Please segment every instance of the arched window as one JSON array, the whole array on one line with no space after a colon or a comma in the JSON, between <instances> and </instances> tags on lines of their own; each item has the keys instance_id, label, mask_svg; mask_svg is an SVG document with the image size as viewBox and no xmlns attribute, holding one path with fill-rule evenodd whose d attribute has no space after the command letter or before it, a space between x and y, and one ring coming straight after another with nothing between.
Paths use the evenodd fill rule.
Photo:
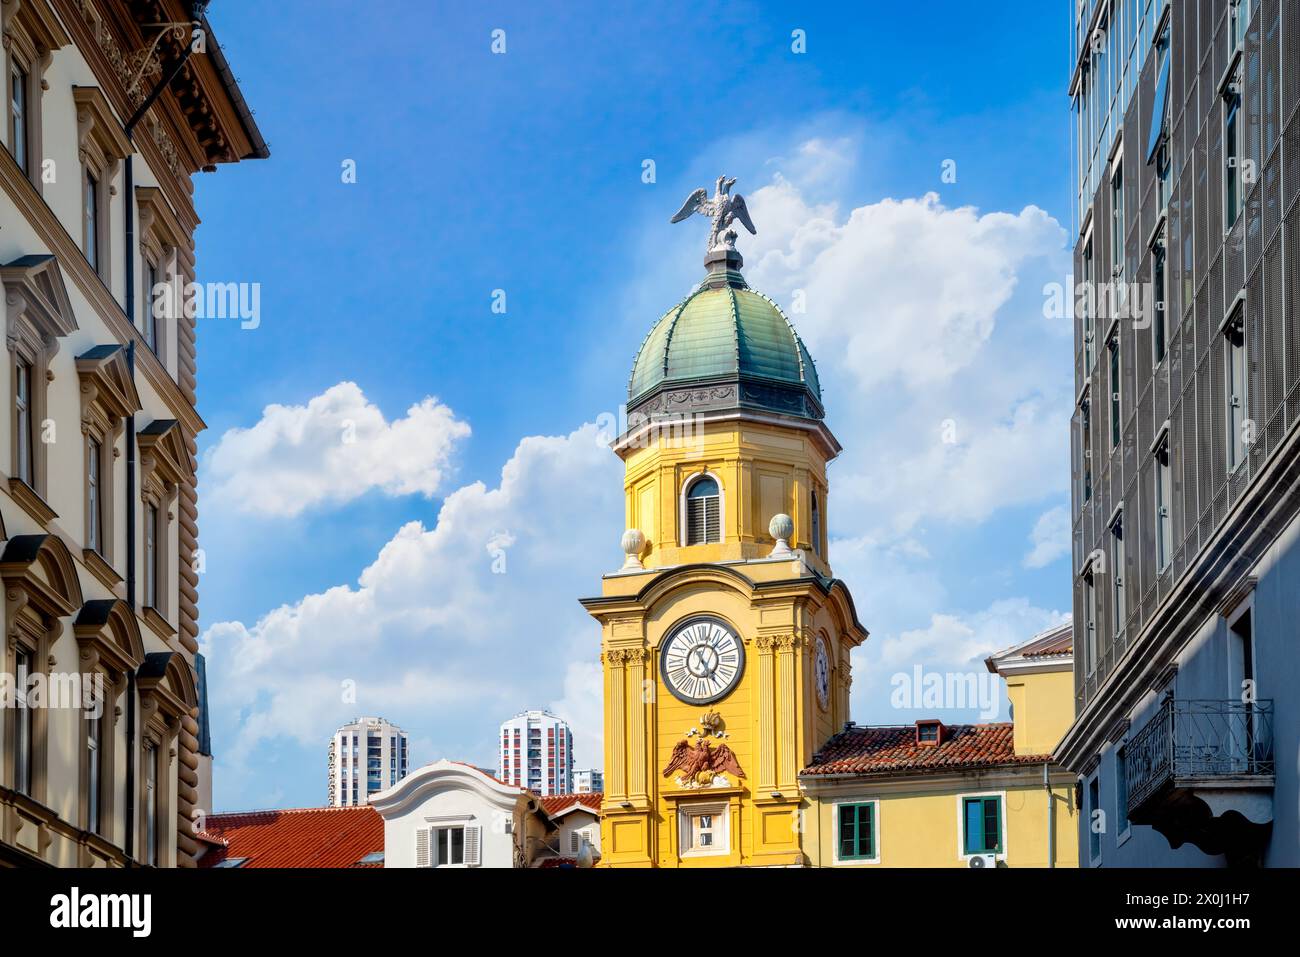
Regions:
<instances>
[{"instance_id":1,"label":"arched window","mask_svg":"<svg viewBox=\"0 0 1300 957\"><path fill-rule=\"evenodd\" d=\"M820 555L821 551L821 522L818 495L814 490L811 494L811 543L814 553Z\"/></svg>"},{"instance_id":2,"label":"arched window","mask_svg":"<svg viewBox=\"0 0 1300 957\"><path fill-rule=\"evenodd\" d=\"M701 477L689 486L686 496L686 545L713 543L721 542L720 503L719 485L712 477Z\"/></svg>"}]
</instances>

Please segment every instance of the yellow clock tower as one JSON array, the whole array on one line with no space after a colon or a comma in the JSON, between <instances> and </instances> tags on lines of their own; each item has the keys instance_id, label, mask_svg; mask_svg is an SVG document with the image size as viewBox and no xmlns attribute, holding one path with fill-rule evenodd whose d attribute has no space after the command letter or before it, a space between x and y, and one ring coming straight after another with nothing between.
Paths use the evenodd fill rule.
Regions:
<instances>
[{"instance_id":1,"label":"yellow clock tower","mask_svg":"<svg viewBox=\"0 0 1300 957\"><path fill-rule=\"evenodd\" d=\"M806 818L797 775L818 748L848 721L851 649L866 639L847 587L833 576L826 558L828 503L827 466L841 448L826 425L814 363L790 322L774 302L747 286L729 226L737 220L753 231L743 200L722 177L711 200L702 188L691 196L674 222L700 211L712 218L704 281L655 323L638 352L629 383L627 426L612 446L625 463L626 525L623 568L603 577L601 594L582 603L601 624L604 685L605 802L602 811L602 867L789 866L807 863L801 839Z\"/></svg>"}]
</instances>

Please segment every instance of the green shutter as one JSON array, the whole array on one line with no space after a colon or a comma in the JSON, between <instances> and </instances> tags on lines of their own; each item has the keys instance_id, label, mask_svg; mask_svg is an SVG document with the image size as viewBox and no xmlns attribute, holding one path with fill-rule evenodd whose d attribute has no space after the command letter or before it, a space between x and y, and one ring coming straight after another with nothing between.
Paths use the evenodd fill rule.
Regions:
<instances>
[{"instance_id":1,"label":"green shutter","mask_svg":"<svg viewBox=\"0 0 1300 957\"><path fill-rule=\"evenodd\" d=\"M874 857L874 849L873 806L869 804L863 804L858 807L858 852L860 857L869 858Z\"/></svg>"},{"instance_id":2,"label":"green shutter","mask_svg":"<svg viewBox=\"0 0 1300 957\"><path fill-rule=\"evenodd\" d=\"M854 857L856 829L855 805L841 805L839 812L839 830L840 858L845 859Z\"/></svg>"},{"instance_id":3,"label":"green shutter","mask_svg":"<svg viewBox=\"0 0 1300 957\"><path fill-rule=\"evenodd\" d=\"M964 853L969 854L975 854L984 853L981 846L983 833L982 824L982 803L977 799L968 799L963 800L964 820Z\"/></svg>"},{"instance_id":4,"label":"green shutter","mask_svg":"<svg viewBox=\"0 0 1300 957\"><path fill-rule=\"evenodd\" d=\"M1000 838L1001 834L1000 823L1000 800L996 798L985 798L983 802L984 814L984 845L985 853L999 853L1001 849Z\"/></svg>"},{"instance_id":5,"label":"green shutter","mask_svg":"<svg viewBox=\"0 0 1300 957\"><path fill-rule=\"evenodd\" d=\"M874 806L870 803L840 805L838 819L839 859L844 860L869 859L874 857L874 833L873 820Z\"/></svg>"}]
</instances>

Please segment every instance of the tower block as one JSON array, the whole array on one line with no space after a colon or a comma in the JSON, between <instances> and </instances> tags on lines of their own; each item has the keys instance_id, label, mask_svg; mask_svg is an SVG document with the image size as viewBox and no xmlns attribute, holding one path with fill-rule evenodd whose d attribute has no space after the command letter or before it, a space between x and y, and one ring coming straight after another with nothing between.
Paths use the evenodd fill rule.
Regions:
<instances>
[{"instance_id":1,"label":"tower block","mask_svg":"<svg viewBox=\"0 0 1300 957\"><path fill-rule=\"evenodd\" d=\"M675 220L703 211L713 222L704 280L654 324L638 352L629 381L627 425L612 447L625 463L626 526L623 567L603 577L600 595L581 601L600 626L604 684L605 803L602 812L602 866L797 866L807 862L801 843L805 805L797 774L849 717L850 651L867 639L846 586L834 577L827 559L828 465L842 449L825 422L814 361L780 307L745 283L730 221L751 227L741 197L730 195L731 182L722 177L712 201L697 190Z\"/></svg>"}]
</instances>

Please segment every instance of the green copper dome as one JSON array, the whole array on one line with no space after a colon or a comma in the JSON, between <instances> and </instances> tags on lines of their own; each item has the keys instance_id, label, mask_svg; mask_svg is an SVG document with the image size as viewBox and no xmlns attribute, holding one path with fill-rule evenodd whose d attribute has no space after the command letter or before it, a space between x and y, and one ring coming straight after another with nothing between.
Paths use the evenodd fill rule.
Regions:
<instances>
[{"instance_id":1,"label":"green copper dome","mask_svg":"<svg viewBox=\"0 0 1300 957\"><path fill-rule=\"evenodd\" d=\"M653 412L691 409L729 405L820 419L822 415L820 387L812 358L787 317L773 301L748 287L736 269L714 271L690 295L658 319L638 351L629 382L629 408ZM704 401L699 391L707 385L714 401ZM657 396L669 399L658 404L650 401Z\"/></svg>"}]
</instances>

